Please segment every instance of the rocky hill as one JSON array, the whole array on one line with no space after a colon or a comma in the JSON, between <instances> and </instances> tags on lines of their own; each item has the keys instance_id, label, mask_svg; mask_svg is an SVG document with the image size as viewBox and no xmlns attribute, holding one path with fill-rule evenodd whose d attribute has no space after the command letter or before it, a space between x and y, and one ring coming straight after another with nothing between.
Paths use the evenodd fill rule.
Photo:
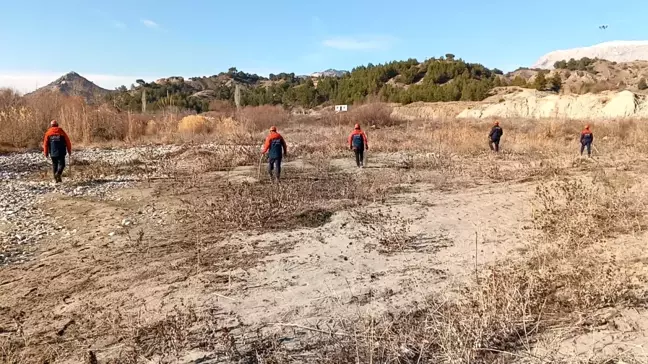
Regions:
<instances>
[{"instance_id":1,"label":"rocky hill","mask_svg":"<svg viewBox=\"0 0 648 364\"><path fill-rule=\"evenodd\" d=\"M606 91L596 94L592 93L581 95L559 95L555 93L515 87L507 87L494 90L493 95L480 102L413 103L408 105L394 106L392 116L405 120L464 119L510 119L514 120L527 119L566 119L587 121L596 120L644 119L648 118L648 96L626 90L622 91Z\"/></svg>"},{"instance_id":2,"label":"rocky hill","mask_svg":"<svg viewBox=\"0 0 648 364\"><path fill-rule=\"evenodd\" d=\"M637 94L627 90L621 91L607 91L595 94L591 93L583 95L558 95L554 93L518 88L509 88L503 92L486 99L478 105L471 105L457 115L456 118L482 119L487 118L514 118L537 119L547 118L585 120L602 120L636 118L648 118L648 96Z\"/></svg>"},{"instance_id":3,"label":"rocky hill","mask_svg":"<svg viewBox=\"0 0 648 364\"><path fill-rule=\"evenodd\" d=\"M320 72L316 72L312 74L311 73L311 77L317 78L324 77L341 77L349 73L348 71L331 69L327 69L327 70Z\"/></svg>"},{"instance_id":4,"label":"rocky hill","mask_svg":"<svg viewBox=\"0 0 648 364\"><path fill-rule=\"evenodd\" d=\"M603 59L615 62L631 62L639 60L648 60L648 41L612 41L598 44L593 46L553 51L541 57L531 68L551 69L554 68L554 64L559 61L573 59L580 59L585 57L595 59L593 58Z\"/></svg>"},{"instance_id":5,"label":"rocky hill","mask_svg":"<svg viewBox=\"0 0 648 364\"><path fill-rule=\"evenodd\" d=\"M32 96L50 92L56 92L68 96L81 97L88 103L98 103L102 101L110 94L114 92L113 91L102 88L75 72L69 72L51 83L34 91L26 96Z\"/></svg>"},{"instance_id":6,"label":"rocky hill","mask_svg":"<svg viewBox=\"0 0 648 364\"><path fill-rule=\"evenodd\" d=\"M645 83L648 78L648 61L638 61L621 63L605 60L598 60L590 59L586 62L575 61L571 63L562 62L561 68L551 70L533 69L520 69L506 75L507 82L515 84L513 80L517 78L525 81L531 86L540 72L544 73L546 79L550 79L556 74L560 75L562 83L562 94L583 94L591 92L595 93L604 91L617 90L628 90L638 93L646 93L648 87Z\"/></svg>"}]
</instances>

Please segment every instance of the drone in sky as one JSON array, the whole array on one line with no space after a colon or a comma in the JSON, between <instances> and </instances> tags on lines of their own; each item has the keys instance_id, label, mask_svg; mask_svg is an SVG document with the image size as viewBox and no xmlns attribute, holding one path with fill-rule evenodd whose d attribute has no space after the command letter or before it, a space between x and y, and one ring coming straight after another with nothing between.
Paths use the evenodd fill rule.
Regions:
<instances>
[{"instance_id":1,"label":"drone in sky","mask_svg":"<svg viewBox=\"0 0 648 364\"><path fill-rule=\"evenodd\" d=\"M608 25L601 25L600 24L599 29L604 30L608 28Z\"/></svg>"}]
</instances>

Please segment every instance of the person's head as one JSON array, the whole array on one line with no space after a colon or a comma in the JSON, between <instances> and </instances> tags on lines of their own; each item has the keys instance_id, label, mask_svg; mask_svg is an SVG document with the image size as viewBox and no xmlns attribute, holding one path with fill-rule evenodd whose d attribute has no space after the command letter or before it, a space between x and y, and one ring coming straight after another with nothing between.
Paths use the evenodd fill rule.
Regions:
<instances>
[{"instance_id":1,"label":"person's head","mask_svg":"<svg viewBox=\"0 0 648 364\"><path fill-rule=\"evenodd\" d=\"M270 132L277 132L277 127L275 126L271 126L270 128Z\"/></svg>"},{"instance_id":2,"label":"person's head","mask_svg":"<svg viewBox=\"0 0 648 364\"><path fill-rule=\"evenodd\" d=\"M494 123L494 126L499 126L500 125L499 121L496 120Z\"/></svg>"},{"instance_id":3,"label":"person's head","mask_svg":"<svg viewBox=\"0 0 648 364\"><path fill-rule=\"evenodd\" d=\"M590 125L588 124L585 125L585 130L589 130L590 129Z\"/></svg>"},{"instance_id":4,"label":"person's head","mask_svg":"<svg viewBox=\"0 0 648 364\"><path fill-rule=\"evenodd\" d=\"M354 129L356 130L360 130L361 128L360 129L360 124L355 124Z\"/></svg>"},{"instance_id":5,"label":"person's head","mask_svg":"<svg viewBox=\"0 0 648 364\"><path fill-rule=\"evenodd\" d=\"M50 122L50 126L53 127L58 127L58 123L57 120L53 120Z\"/></svg>"}]
</instances>

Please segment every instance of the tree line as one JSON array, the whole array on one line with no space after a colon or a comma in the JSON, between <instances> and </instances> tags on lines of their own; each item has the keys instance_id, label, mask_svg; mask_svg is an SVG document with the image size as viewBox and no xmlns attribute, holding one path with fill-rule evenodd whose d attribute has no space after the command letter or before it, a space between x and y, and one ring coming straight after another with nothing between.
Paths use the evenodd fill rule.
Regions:
<instances>
[{"instance_id":1,"label":"tree line","mask_svg":"<svg viewBox=\"0 0 648 364\"><path fill-rule=\"evenodd\" d=\"M342 77L326 77L314 78L297 76L293 73L270 74L268 78L242 72L233 67L226 73L205 77L192 78L188 80L178 79L160 84L154 82L148 83L140 80L129 89L122 86L117 92L108 96L110 102L120 108L136 111L142 108L142 93L146 92L147 110L155 110L170 106L192 109L198 112L208 111L210 100L224 100L234 103L235 84L239 84L241 89L241 102L242 106L275 105L310 108L320 105L341 104L352 104L364 101L369 98L405 104L420 101L430 102L443 101L479 101L485 98L494 87L516 84L525 87L546 88L550 83L555 90L558 80L538 81L538 85L521 85L517 78L510 83L500 70L488 68L478 63L470 63L447 53L444 57L428 59L422 62L412 58L404 61L394 61L382 64L369 64L356 67Z\"/></svg>"}]
</instances>

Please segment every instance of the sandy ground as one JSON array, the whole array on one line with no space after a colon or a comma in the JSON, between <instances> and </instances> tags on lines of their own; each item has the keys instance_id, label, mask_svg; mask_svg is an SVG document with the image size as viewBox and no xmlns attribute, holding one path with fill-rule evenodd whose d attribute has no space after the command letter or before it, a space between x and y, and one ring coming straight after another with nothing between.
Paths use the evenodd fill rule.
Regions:
<instances>
[{"instance_id":1,"label":"sandy ground","mask_svg":"<svg viewBox=\"0 0 648 364\"><path fill-rule=\"evenodd\" d=\"M531 222L531 204L536 182L475 183L465 188L444 191L424 180L415 182L402 192L360 208L349 208L336 212L321 226L284 231L240 232L226 236L211 234L208 226L192 230L196 216L182 218L187 199L206 197L216 188L215 182L224 179L236 184L256 180L257 170L253 167L242 167L229 172L206 172L195 185L184 184L185 191L178 193L178 184L165 181L152 181L116 191L110 198L75 197L50 193L38 207L74 235L41 240L35 259L0 268L0 335L19 334L35 346L47 346L73 341L79 350L70 358L58 358L56 362L78 362L85 349L95 351L99 360L118 357L123 348L122 341L129 330L152 325L177 311L209 312L218 328L246 330L277 324L294 324L316 327L333 324L342 317L401 311L433 296L448 300L482 266L506 257L513 257L525 247ZM625 341L641 346L648 329L643 312L620 312L621 316L631 318L632 333ZM589 343L612 334L596 330L588 334L569 338L583 343L576 345L565 344L561 351L588 350ZM354 167L349 159L331 161L332 165L347 173L368 173ZM311 166L298 159L285 165L285 175ZM389 160L377 156L368 167L388 169ZM393 251L385 250L385 242L392 239L399 248ZM646 243L639 239L636 246Z\"/></svg>"}]
</instances>

